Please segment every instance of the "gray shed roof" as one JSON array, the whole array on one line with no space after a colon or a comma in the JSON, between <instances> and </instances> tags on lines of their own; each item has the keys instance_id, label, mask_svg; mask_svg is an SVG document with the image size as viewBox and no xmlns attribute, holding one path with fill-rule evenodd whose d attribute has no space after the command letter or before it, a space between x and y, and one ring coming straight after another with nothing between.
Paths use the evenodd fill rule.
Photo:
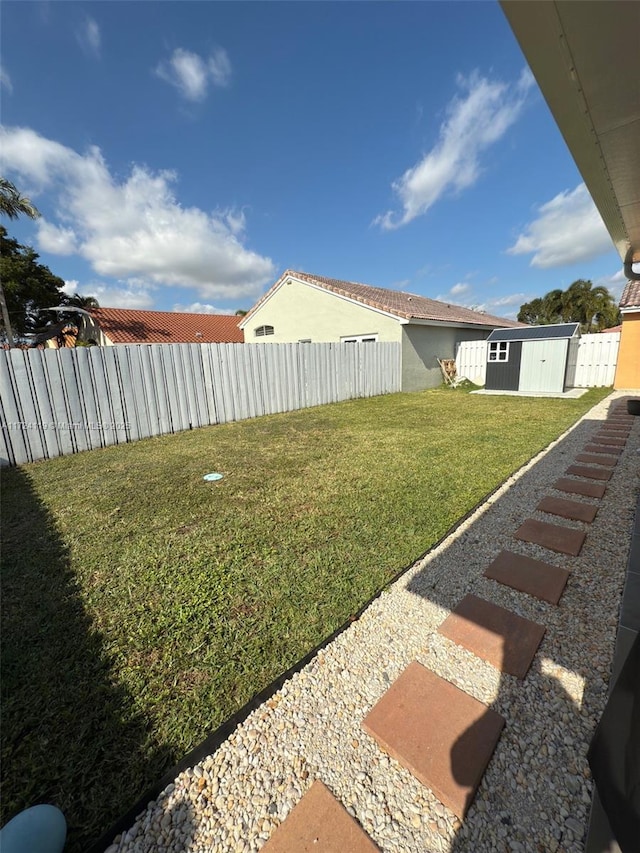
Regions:
<instances>
[{"instance_id":1,"label":"gray shed roof","mask_svg":"<svg viewBox=\"0 0 640 853\"><path fill-rule=\"evenodd\" d=\"M503 329L497 329L491 332L487 339L489 342L500 341L525 341L538 340L567 339L573 337L579 328L579 323L568 323L564 324L555 324Z\"/></svg>"}]
</instances>

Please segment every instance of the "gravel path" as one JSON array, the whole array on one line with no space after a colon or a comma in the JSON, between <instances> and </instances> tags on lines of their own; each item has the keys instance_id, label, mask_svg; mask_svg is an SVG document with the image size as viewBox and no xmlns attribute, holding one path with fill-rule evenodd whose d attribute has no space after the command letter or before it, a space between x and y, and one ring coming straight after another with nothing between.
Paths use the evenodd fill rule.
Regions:
<instances>
[{"instance_id":1,"label":"gravel path","mask_svg":"<svg viewBox=\"0 0 640 853\"><path fill-rule=\"evenodd\" d=\"M578 424L513 477L441 545L413 567L367 609L365 613L249 717L216 752L176 778L107 851L111 852L258 851L316 778L322 780L385 853L540 851L582 851L593 789L586 758L588 744L605 704L638 486L639 418L601 501L556 492L550 487L581 450L620 393L615 393L590 411ZM405 769L384 754L361 728L361 721L403 669L414 659L504 715L507 724L463 824ZM450 611L469 592L547 626L546 634L525 681L504 674L435 632ZM481 574L503 547L571 570L572 574L557 608L485 578ZM563 556L513 538L513 533L528 516L589 531L579 558ZM536 503L547 494L599 505L596 520L588 526L535 512Z\"/></svg>"}]
</instances>

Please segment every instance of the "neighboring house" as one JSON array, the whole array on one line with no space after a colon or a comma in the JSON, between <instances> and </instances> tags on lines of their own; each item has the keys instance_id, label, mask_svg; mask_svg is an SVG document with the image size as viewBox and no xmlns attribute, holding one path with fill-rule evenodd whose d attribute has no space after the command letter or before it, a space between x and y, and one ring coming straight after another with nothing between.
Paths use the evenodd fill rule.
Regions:
<instances>
[{"instance_id":1,"label":"neighboring house","mask_svg":"<svg viewBox=\"0 0 640 853\"><path fill-rule=\"evenodd\" d=\"M517 327L523 324L409 293L317 276L288 269L240 322L247 343L316 342L364 343L378 341L392 341L401 343L402 363L402 390L411 391L438 386L443 380L437 359L454 359L457 345L462 341L486 339L494 328Z\"/></svg>"},{"instance_id":2,"label":"neighboring house","mask_svg":"<svg viewBox=\"0 0 640 853\"><path fill-rule=\"evenodd\" d=\"M243 333L238 326L238 316L123 309L98 308L90 310L91 320L87 319L81 333L81 339L85 341L94 341L99 345L177 343L244 343Z\"/></svg>"},{"instance_id":3,"label":"neighboring house","mask_svg":"<svg viewBox=\"0 0 640 853\"><path fill-rule=\"evenodd\" d=\"M640 281L629 281L624 289L619 306L622 316L622 327L614 385L615 389L640 389Z\"/></svg>"}]
</instances>

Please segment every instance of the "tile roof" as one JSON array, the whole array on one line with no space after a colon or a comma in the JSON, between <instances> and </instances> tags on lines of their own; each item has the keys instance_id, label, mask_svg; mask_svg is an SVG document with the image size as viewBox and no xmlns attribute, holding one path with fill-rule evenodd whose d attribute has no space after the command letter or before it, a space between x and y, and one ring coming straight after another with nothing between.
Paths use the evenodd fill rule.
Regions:
<instances>
[{"instance_id":1,"label":"tile roof","mask_svg":"<svg viewBox=\"0 0 640 853\"><path fill-rule=\"evenodd\" d=\"M244 342L244 334L237 326L241 318L236 316L106 308L97 308L90 311L92 317L96 320L104 334L114 343L193 343Z\"/></svg>"},{"instance_id":2,"label":"tile roof","mask_svg":"<svg viewBox=\"0 0 640 853\"><path fill-rule=\"evenodd\" d=\"M623 293L619 305L621 309L636 307L640 307L640 281L628 281Z\"/></svg>"},{"instance_id":3,"label":"tile roof","mask_svg":"<svg viewBox=\"0 0 640 853\"><path fill-rule=\"evenodd\" d=\"M248 317L264 302L273 290L289 277L321 287L326 290L352 299L370 307L385 311L407 320L428 320L449 323L477 325L496 327L517 327L525 324L479 312L460 306L435 300L422 296L402 291L376 287L364 284L333 279L293 270L286 270L276 283L249 312Z\"/></svg>"}]
</instances>

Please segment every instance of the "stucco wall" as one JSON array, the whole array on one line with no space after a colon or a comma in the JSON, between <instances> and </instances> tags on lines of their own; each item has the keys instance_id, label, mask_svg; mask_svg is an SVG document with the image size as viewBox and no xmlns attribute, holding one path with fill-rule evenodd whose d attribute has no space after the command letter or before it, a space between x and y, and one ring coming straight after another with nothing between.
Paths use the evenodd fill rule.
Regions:
<instances>
[{"instance_id":1,"label":"stucco wall","mask_svg":"<svg viewBox=\"0 0 640 853\"><path fill-rule=\"evenodd\" d=\"M442 374L437 359L448 358L455 358L456 345L464 341L482 341L489 337L491 330L450 328L439 326L427 326L410 325L402 327L402 391L422 391L426 388L436 388L442 384Z\"/></svg>"},{"instance_id":2,"label":"stucco wall","mask_svg":"<svg viewBox=\"0 0 640 853\"><path fill-rule=\"evenodd\" d=\"M345 300L335 295L296 281L285 284L264 303L250 319L244 329L245 343L269 343L296 342L309 339L313 342L337 342L343 336L377 334L379 341L401 341L401 327L398 321L366 307ZM263 325L274 326L274 335L255 337L255 329Z\"/></svg>"},{"instance_id":3,"label":"stucco wall","mask_svg":"<svg viewBox=\"0 0 640 853\"><path fill-rule=\"evenodd\" d=\"M614 385L615 389L640 389L640 312L623 314L623 320Z\"/></svg>"},{"instance_id":4,"label":"stucco wall","mask_svg":"<svg viewBox=\"0 0 640 853\"><path fill-rule=\"evenodd\" d=\"M467 340L482 340L487 338L492 329L482 330L413 325L402 326L402 391L416 391L439 386L444 381L437 359L454 358L457 343Z\"/></svg>"}]
</instances>

